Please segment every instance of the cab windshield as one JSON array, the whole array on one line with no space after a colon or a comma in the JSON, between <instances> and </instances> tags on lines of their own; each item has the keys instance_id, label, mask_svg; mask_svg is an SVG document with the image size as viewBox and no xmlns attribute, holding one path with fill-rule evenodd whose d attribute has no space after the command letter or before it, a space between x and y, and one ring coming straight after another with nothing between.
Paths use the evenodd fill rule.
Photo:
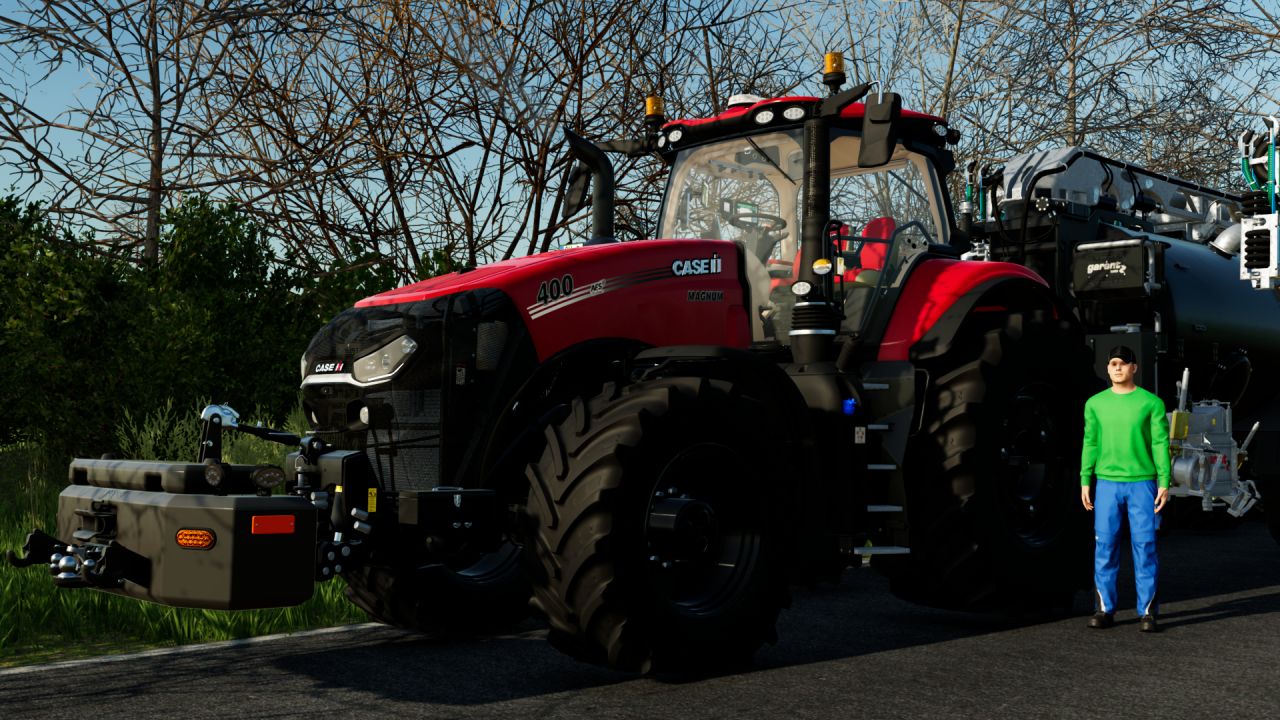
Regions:
<instances>
[{"instance_id":1,"label":"cab windshield","mask_svg":"<svg viewBox=\"0 0 1280 720\"><path fill-rule=\"evenodd\" d=\"M662 209L658 237L736 240L743 248L751 291L753 339L787 344L791 312L796 297L791 288L800 268L800 230L803 220L803 129L797 128L710 143L680 151L674 163ZM877 296L901 282L906 261L928 243L947 243L939 202L940 187L928 160L899 146L888 164L875 168L858 168L859 136L840 129L832 132L830 226L836 297L846 308L842 331L861 331Z\"/></svg>"}]
</instances>

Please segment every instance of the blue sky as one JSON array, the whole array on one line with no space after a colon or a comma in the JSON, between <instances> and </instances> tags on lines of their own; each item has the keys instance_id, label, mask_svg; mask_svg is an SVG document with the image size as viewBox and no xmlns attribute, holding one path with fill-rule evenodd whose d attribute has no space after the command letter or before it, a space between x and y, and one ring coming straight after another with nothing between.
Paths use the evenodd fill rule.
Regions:
<instances>
[{"instance_id":1,"label":"blue sky","mask_svg":"<svg viewBox=\"0 0 1280 720\"><path fill-rule=\"evenodd\" d=\"M57 115L73 104L78 95L82 98L92 98L92 78L81 72L70 63L66 63L55 74L40 82L26 100L33 109L47 116ZM46 70L40 63L29 60L17 66L0 65L0 75L14 82L20 77L29 77L33 83ZM0 166L0 193L7 193L18 180L8 168ZM19 18L21 14L19 3L14 0L0 0L0 15Z\"/></svg>"}]
</instances>

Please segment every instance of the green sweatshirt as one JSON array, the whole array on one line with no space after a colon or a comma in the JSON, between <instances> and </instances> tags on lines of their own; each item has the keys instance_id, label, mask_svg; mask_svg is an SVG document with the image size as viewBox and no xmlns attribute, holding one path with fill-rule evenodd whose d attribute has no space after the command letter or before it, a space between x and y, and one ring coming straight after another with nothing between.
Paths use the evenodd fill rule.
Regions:
<instances>
[{"instance_id":1,"label":"green sweatshirt","mask_svg":"<svg viewBox=\"0 0 1280 720\"><path fill-rule=\"evenodd\" d=\"M1164 405L1158 397L1140 387L1131 392L1122 394L1107 389L1091 397L1084 406L1085 428L1081 464L1081 486L1089 486L1093 475L1110 481L1131 482L1158 478L1159 488L1168 488L1170 476L1169 433Z\"/></svg>"}]
</instances>

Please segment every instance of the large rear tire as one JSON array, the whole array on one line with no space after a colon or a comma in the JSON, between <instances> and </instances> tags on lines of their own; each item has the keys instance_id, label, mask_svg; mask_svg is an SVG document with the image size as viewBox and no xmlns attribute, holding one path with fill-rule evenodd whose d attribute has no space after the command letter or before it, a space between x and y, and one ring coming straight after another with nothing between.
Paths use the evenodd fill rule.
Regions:
<instances>
[{"instance_id":1,"label":"large rear tire","mask_svg":"<svg viewBox=\"0 0 1280 720\"><path fill-rule=\"evenodd\" d=\"M792 447L784 440L761 448L762 435L787 438L789 429L773 427L763 405L727 382L687 378L651 380L621 388L608 385L600 395L574 401L567 419L548 427L546 452L528 471L531 487L528 504L533 536L528 544L535 605L549 618L551 643L574 657L628 671L706 669L746 660L762 643L775 641L776 617L789 598L783 564L788 507L787 476L780 464Z\"/></svg>"},{"instance_id":2,"label":"large rear tire","mask_svg":"<svg viewBox=\"0 0 1280 720\"><path fill-rule=\"evenodd\" d=\"M414 567L383 567L366 565L344 574L347 598L374 620L395 626L441 636L465 636L497 633L511 629L528 615L531 590L521 561L522 547L508 542L497 551L478 558L465 567L451 568L442 564L425 564Z\"/></svg>"},{"instance_id":3,"label":"large rear tire","mask_svg":"<svg viewBox=\"0 0 1280 720\"><path fill-rule=\"evenodd\" d=\"M901 596L933 606L969 610L1009 609L1022 610L1067 606L1075 590L1088 586L1091 550L1088 516L1080 506L1078 475L1083 403L1094 386L1083 341L1040 312L972 317L961 330L958 342L947 354L923 365L932 378L925 400L923 432L913 441L906 470L911 556L891 568L892 590Z\"/></svg>"}]
</instances>

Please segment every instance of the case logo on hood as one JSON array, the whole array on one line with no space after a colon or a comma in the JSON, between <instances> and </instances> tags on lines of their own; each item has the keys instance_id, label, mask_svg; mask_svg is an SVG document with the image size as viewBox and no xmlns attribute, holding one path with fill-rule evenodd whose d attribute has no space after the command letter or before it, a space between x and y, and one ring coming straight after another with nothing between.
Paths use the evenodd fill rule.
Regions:
<instances>
[{"instance_id":1,"label":"case logo on hood","mask_svg":"<svg viewBox=\"0 0 1280 720\"><path fill-rule=\"evenodd\" d=\"M676 276L685 276L719 274L722 270L722 259L715 253L710 258L688 259L678 259L672 262L671 273Z\"/></svg>"},{"instance_id":2,"label":"case logo on hood","mask_svg":"<svg viewBox=\"0 0 1280 720\"><path fill-rule=\"evenodd\" d=\"M322 362L315 365L313 372L318 373L325 373L340 372L343 367L343 362Z\"/></svg>"}]
</instances>

